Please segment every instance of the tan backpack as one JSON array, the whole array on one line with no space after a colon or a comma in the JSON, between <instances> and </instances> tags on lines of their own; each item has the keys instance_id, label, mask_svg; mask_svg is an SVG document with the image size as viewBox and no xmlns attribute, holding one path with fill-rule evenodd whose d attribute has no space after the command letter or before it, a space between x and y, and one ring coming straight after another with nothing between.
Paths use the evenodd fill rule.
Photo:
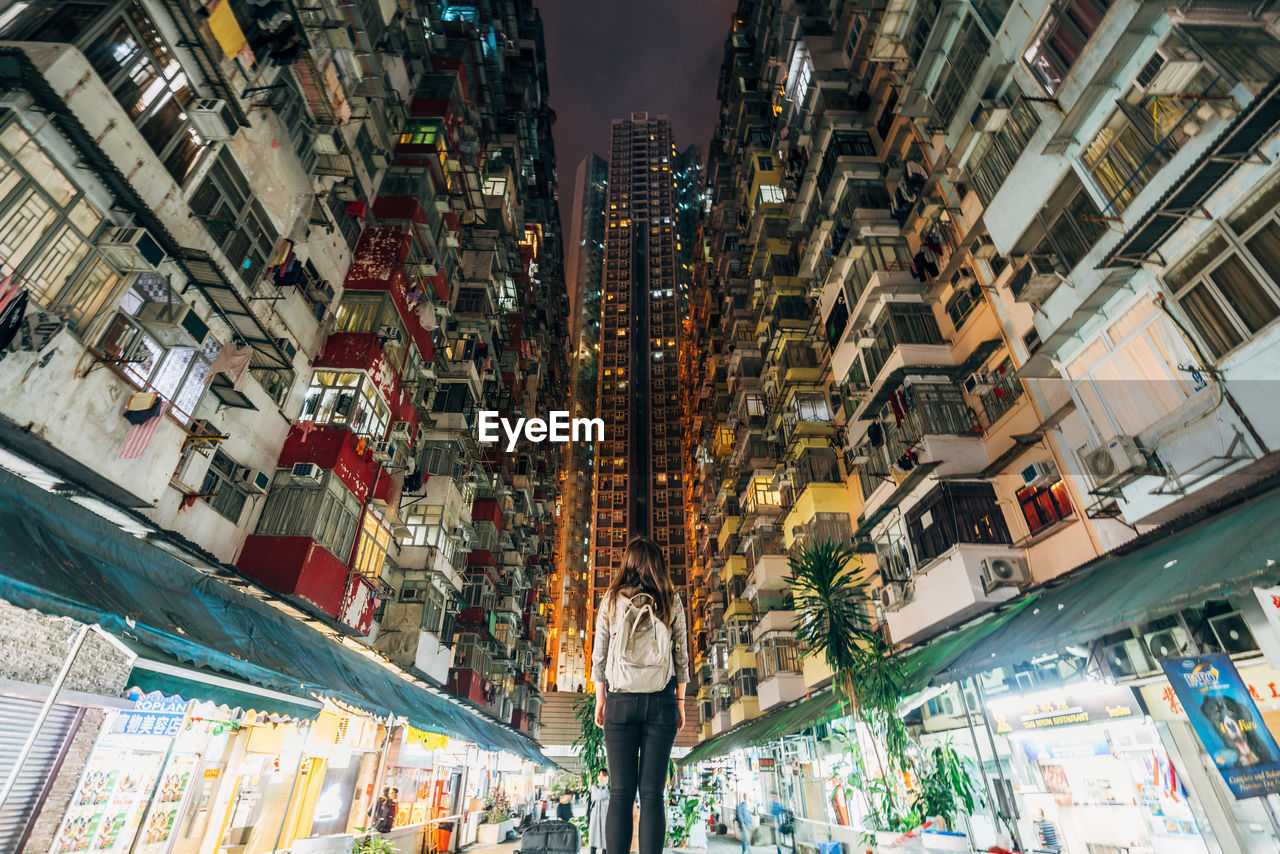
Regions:
<instances>
[{"instance_id":1,"label":"tan backpack","mask_svg":"<svg viewBox=\"0 0 1280 854\"><path fill-rule=\"evenodd\" d=\"M630 693L653 693L663 690L674 675L672 632L658 616L655 601L650 594L642 592L628 598L618 595L612 604L611 635L605 670L606 683L611 691Z\"/></svg>"}]
</instances>

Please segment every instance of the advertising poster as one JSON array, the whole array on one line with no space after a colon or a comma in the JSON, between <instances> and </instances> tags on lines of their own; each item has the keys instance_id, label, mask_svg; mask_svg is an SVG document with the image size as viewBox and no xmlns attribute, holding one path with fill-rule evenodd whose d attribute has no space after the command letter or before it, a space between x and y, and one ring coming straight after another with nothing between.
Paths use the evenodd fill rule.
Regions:
<instances>
[{"instance_id":1,"label":"advertising poster","mask_svg":"<svg viewBox=\"0 0 1280 854\"><path fill-rule=\"evenodd\" d=\"M1258 797L1280 791L1280 748L1267 728L1244 681L1227 654L1213 654L1166 659L1161 662L1167 676L1196 733L1236 798Z\"/></svg>"}]
</instances>

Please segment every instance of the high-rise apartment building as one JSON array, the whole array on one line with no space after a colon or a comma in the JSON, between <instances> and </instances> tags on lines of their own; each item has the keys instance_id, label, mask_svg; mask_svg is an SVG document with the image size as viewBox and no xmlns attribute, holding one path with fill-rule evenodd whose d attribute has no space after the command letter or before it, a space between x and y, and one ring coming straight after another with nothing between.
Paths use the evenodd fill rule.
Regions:
<instances>
[{"instance_id":1,"label":"high-rise apartment building","mask_svg":"<svg viewBox=\"0 0 1280 854\"><path fill-rule=\"evenodd\" d=\"M580 690L587 677L586 649L590 588L588 563L593 475L596 463L596 446L591 442L566 444L560 509L556 571L551 578L552 614L547 653L551 661L547 671L547 682L563 690ZM601 295L603 270L606 196L609 164L595 153L588 155L577 167L573 210L566 256L566 267L570 306L570 349L573 417L594 419L597 409Z\"/></svg>"},{"instance_id":2,"label":"high-rise apartment building","mask_svg":"<svg viewBox=\"0 0 1280 854\"><path fill-rule=\"evenodd\" d=\"M599 445L592 526L593 612L621 559L628 540L639 533L650 536L661 546L678 587L685 587L687 570L683 508L678 349L681 334L681 300L677 286L677 220L673 176L674 150L669 119L641 112L613 122L610 148L600 340L599 415L605 422L605 441Z\"/></svg>"}]
</instances>

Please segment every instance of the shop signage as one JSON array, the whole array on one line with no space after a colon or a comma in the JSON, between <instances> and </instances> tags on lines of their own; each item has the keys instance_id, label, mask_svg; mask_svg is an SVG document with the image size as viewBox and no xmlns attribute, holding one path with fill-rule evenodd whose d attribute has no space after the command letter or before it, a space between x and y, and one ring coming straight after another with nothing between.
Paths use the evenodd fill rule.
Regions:
<instances>
[{"instance_id":1,"label":"shop signage","mask_svg":"<svg viewBox=\"0 0 1280 854\"><path fill-rule=\"evenodd\" d=\"M1270 714L1280 713L1280 672L1264 664L1256 664L1237 667L1238 672L1255 704L1265 717ZM1142 686L1139 690L1152 718L1159 720L1188 720L1186 710L1169 681L1161 680L1155 683Z\"/></svg>"},{"instance_id":2,"label":"shop signage","mask_svg":"<svg viewBox=\"0 0 1280 854\"><path fill-rule=\"evenodd\" d=\"M1254 592L1259 602L1276 639L1280 640L1280 586L1268 588L1254 588Z\"/></svg>"},{"instance_id":3,"label":"shop signage","mask_svg":"<svg viewBox=\"0 0 1280 854\"><path fill-rule=\"evenodd\" d=\"M167 697L156 691L146 694L133 694L134 705L132 709L121 711L115 718L110 733L114 735L148 735L168 737L175 737L181 733L189 702L178 696Z\"/></svg>"},{"instance_id":4,"label":"shop signage","mask_svg":"<svg viewBox=\"0 0 1280 854\"><path fill-rule=\"evenodd\" d=\"M1236 798L1256 797L1280 792L1280 748L1265 725L1248 687L1226 653L1165 659L1161 662L1169 681L1193 728Z\"/></svg>"},{"instance_id":5,"label":"shop signage","mask_svg":"<svg viewBox=\"0 0 1280 854\"><path fill-rule=\"evenodd\" d=\"M986 712L991 725L997 733L1006 734L1042 730L1109 720L1132 718L1141 714L1132 690L1124 686L1111 686L1094 683L1078 683L1047 691L995 699L988 702Z\"/></svg>"}]
</instances>

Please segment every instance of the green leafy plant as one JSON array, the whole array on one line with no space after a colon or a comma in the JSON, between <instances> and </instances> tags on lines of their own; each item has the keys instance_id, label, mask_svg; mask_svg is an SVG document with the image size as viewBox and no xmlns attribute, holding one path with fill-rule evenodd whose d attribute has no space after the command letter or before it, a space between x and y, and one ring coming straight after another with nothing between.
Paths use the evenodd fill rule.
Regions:
<instances>
[{"instance_id":1,"label":"green leafy plant","mask_svg":"<svg viewBox=\"0 0 1280 854\"><path fill-rule=\"evenodd\" d=\"M975 785L970 761L959 755L949 744L932 750L927 760L920 763L919 782L913 805L916 812L923 816L937 816L949 827L955 827L957 818L963 814L972 814L983 801L982 793Z\"/></svg>"},{"instance_id":2,"label":"green leafy plant","mask_svg":"<svg viewBox=\"0 0 1280 854\"><path fill-rule=\"evenodd\" d=\"M579 725L579 733L572 745L577 748L582 768L581 781L584 788L588 788L593 785L599 771L603 770L607 771L607 761L605 753L603 730L595 722L596 698L593 691L583 695L575 704L575 715Z\"/></svg>"},{"instance_id":3,"label":"green leafy plant","mask_svg":"<svg viewBox=\"0 0 1280 854\"><path fill-rule=\"evenodd\" d=\"M398 854L395 846L388 840L373 833L372 828L362 827L356 827L356 831L365 835L356 837L352 842L351 854Z\"/></svg>"},{"instance_id":4,"label":"green leafy plant","mask_svg":"<svg viewBox=\"0 0 1280 854\"><path fill-rule=\"evenodd\" d=\"M482 823L499 824L512 818L514 814L509 804L505 789L497 786L486 800L484 812L481 819Z\"/></svg>"},{"instance_id":5,"label":"green leafy plant","mask_svg":"<svg viewBox=\"0 0 1280 854\"><path fill-rule=\"evenodd\" d=\"M874 822L881 830L906 832L934 815L952 828L961 814L971 814L981 801L970 764L950 747L936 748L924 757L896 711L905 694L905 679L899 659L872 623L867 602L870 590L854 551L842 543L807 544L790 562L792 589L798 613L796 632L807 655L821 654L835 675L836 686L849 703L853 715L869 729L878 776L868 775L860 744L854 732L838 730L850 768L844 779L846 799L856 791L864 795Z\"/></svg>"},{"instance_id":6,"label":"green leafy plant","mask_svg":"<svg viewBox=\"0 0 1280 854\"><path fill-rule=\"evenodd\" d=\"M699 795L688 795L677 798L676 809L669 814L669 820L667 824L665 847L672 848L678 848L686 845L696 822L700 820L700 813L706 802L705 796Z\"/></svg>"}]
</instances>

